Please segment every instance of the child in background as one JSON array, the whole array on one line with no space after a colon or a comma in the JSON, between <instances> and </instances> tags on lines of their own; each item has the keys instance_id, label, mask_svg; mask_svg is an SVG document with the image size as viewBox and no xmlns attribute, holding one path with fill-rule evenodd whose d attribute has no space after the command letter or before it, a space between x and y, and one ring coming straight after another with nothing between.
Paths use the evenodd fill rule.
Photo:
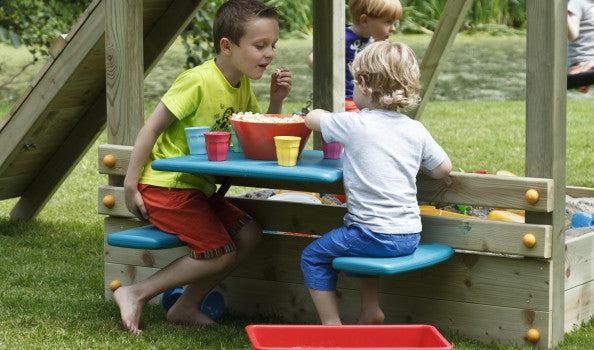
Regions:
<instances>
[{"instance_id":1,"label":"child in background","mask_svg":"<svg viewBox=\"0 0 594 350\"><path fill-rule=\"evenodd\" d=\"M127 208L138 217L149 221L161 230L174 234L187 243L192 253L175 261L144 281L117 289L112 296L120 309L123 325L131 333L140 334L139 324L143 307L152 298L163 292L176 287L187 285L183 294L168 311L167 320L173 323L208 325L216 323L199 309L201 300L257 246L262 234L261 227L250 216L215 193L214 176L155 171L151 167L152 160L189 154L184 127L207 125L217 129L228 127L228 117L235 112L262 112L250 86L250 79L260 80L274 57L274 49L279 36L278 12L256 0L229 0L218 9L214 19L213 32L216 57L182 73L163 97L138 134L124 183ZM288 69L282 68L272 73L268 113L280 113L283 102L291 89L292 79Z\"/></svg>"},{"instance_id":2,"label":"child in background","mask_svg":"<svg viewBox=\"0 0 594 350\"><path fill-rule=\"evenodd\" d=\"M395 30L395 22L399 20L402 16L402 7L399 0L351 0L349 3L349 9L352 20L352 25L345 27L345 111L359 111L353 101L353 77L349 69L349 65L351 64L358 53L369 43L374 40L377 41L387 40ZM311 69L313 66L313 53L309 55L307 62Z\"/></svg>"},{"instance_id":3,"label":"child in background","mask_svg":"<svg viewBox=\"0 0 594 350\"><path fill-rule=\"evenodd\" d=\"M594 0L569 0L567 6L568 12L567 16L568 26L568 74L574 74L586 72L594 69ZM590 86L582 86L577 89L583 93L588 92Z\"/></svg>"},{"instance_id":4,"label":"child in background","mask_svg":"<svg viewBox=\"0 0 594 350\"><path fill-rule=\"evenodd\" d=\"M451 170L451 163L445 151L437 143L422 124L397 111L414 107L419 102L420 80L420 71L413 51L406 44L384 41L379 41L370 44L355 57L352 68L355 84L353 98L360 112L332 113L318 109L308 112L305 122L310 129L320 131L328 142L338 141L344 146L343 167L343 178L348 210L344 218L344 226L330 231L307 246L302 253L301 266L304 276L304 285L308 287L322 324L341 324L335 293L338 271L332 268L333 258L341 256L356 256L387 257L410 254L414 252L420 240L421 225L420 212L417 200L416 176L420 170L435 179L447 176ZM358 278L361 299L360 324L381 324L385 318L378 301L379 277L375 276L348 274Z\"/></svg>"}]
</instances>

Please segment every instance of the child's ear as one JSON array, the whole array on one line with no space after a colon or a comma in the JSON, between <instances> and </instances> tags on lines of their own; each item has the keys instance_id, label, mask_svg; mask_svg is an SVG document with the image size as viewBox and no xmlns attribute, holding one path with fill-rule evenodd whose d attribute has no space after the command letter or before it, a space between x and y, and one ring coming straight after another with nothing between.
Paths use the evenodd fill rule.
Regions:
<instances>
[{"instance_id":1,"label":"child's ear","mask_svg":"<svg viewBox=\"0 0 594 350\"><path fill-rule=\"evenodd\" d=\"M220 39L220 51L225 55L231 55L231 43L229 39L224 37Z\"/></svg>"},{"instance_id":2,"label":"child's ear","mask_svg":"<svg viewBox=\"0 0 594 350\"><path fill-rule=\"evenodd\" d=\"M368 24L368 15L364 14L361 14L359 17L359 24L363 26L367 26Z\"/></svg>"},{"instance_id":3,"label":"child's ear","mask_svg":"<svg viewBox=\"0 0 594 350\"><path fill-rule=\"evenodd\" d=\"M358 83L363 91L365 91L367 87L367 83L364 76L362 75L358 77Z\"/></svg>"}]
</instances>

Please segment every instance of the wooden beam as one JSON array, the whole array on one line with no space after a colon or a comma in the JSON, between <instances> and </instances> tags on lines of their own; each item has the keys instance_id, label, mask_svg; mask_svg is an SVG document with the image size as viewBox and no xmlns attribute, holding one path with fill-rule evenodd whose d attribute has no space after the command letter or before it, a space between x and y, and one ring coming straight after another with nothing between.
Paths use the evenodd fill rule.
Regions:
<instances>
[{"instance_id":1,"label":"wooden beam","mask_svg":"<svg viewBox=\"0 0 594 350\"><path fill-rule=\"evenodd\" d=\"M526 83L527 87L526 106L526 176L549 178L553 179L555 188L564 189L566 185L565 167L566 163L566 90L567 0L557 0L544 2L537 0L528 0L526 4L527 8L527 64ZM552 268L550 297L551 305L551 331L548 339L540 339L539 347L551 347L562 341L564 336L564 315L565 229L564 225L565 207L565 190L554 192L554 211L550 213L526 213L526 222L541 224L551 224L553 228L552 239Z\"/></svg>"},{"instance_id":2,"label":"wooden beam","mask_svg":"<svg viewBox=\"0 0 594 350\"><path fill-rule=\"evenodd\" d=\"M434 33L420 65L421 71L421 83L422 87L421 96L421 101L415 110L407 114L414 119L420 119L423 111L428 102L444 63L448 52L457 34L471 4L473 0L449 0L446 4L437 27Z\"/></svg>"},{"instance_id":3,"label":"wooden beam","mask_svg":"<svg viewBox=\"0 0 594 350\"><path fill-rule=\"evenodd\" d=\"M10 216L12 220L27 220L35 217L55 192L91 146L93 141L97 138L102 131L105 125L105 95L103 94L95 102L75 127L57 151L48 160L45 166L38 170L38 174L28 186L17 203L11 211Z\"/></svg>"},{"instance_id":4,"label":"wooden beam","mask_svg":"<svg viewBox=\"0 0 594 350\"><path fill-rule=\"evenodd\" d=\"M316 0L312 2L313 8L313 25L314 29L313 42L314 63L313 72L313 108L322 108L330 111L339 112L344 111L345 87L345 2L341 0ZM313 149L321 149L321 140L319 132L314 132L313 139Z\"/></svg>"},{"instance_id":5,"label":"wooden beam","mask_svg":"<svg viewBox=\"0 0 594 350\"><path fill-rule=\"evenodd\" d=\"M107 115L107 138L109 143L125 145L133 145L137 134L144 122L144 101L143 97L144 77L143 48L143 0L105 0L105 55L106 77Z\"/></svg>"}]
</instances>

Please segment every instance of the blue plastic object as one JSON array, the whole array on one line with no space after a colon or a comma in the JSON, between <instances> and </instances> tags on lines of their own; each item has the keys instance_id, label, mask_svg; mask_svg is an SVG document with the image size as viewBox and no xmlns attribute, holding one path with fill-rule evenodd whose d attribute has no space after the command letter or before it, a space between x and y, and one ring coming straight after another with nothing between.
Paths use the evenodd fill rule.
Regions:
<instances>
[{"instance_id":1,"label":"blue plastic object","mask_svg":"<svg viewBox=\"0 0 594 350\"><path fill-rule=\"evenodd\" d=\"M207 155L192 155L154 160L151 165L154 170L206 174L224 176L272 179L321 183L332 183L342 179L342 159L323 159L323 151L311 150L304 150L295 167L288 167L278 166L277 160L256 160L246 158L244 154L229 151L226 161L218 162L207 161Z\"/></svg>"},{"instance_id":2,"label":"blue plastic object","mask_svg":"<svg viewBox=\"0 0 594 350\"><path fill-rule=\"evenodd\" d=\"M225 305L223 296L220 292L216 291L212 291L204 297L201 303L201 311L208 315L211 319L216 320L221 317L224 311Z\"/></svg>"},{"instance_id":3,"label":"blue plastic object","mask_svg":"<svg viewBox=\"0 0 594 350\"><path fill-rule=\"evenodd\" d=\"M144 249L158 249L171 248L185 246L186 244L178 239L179 238L175 235L163 232L151 225L125 230L107 235L107 242L109 245L129 248Z\"/></svg>"},{"instance_id":4,"label":"blue plastic object","mask_svg":"<svg viewBox=\"0 0 594 350\"><path fill-rule=\"evenodd\" d=\"M573 214L571 222L571 227L575 228L586 227L594 226L594 214L590 213L580 212Z\"/></svg>"},{"instance_id":5,"label":"blue plastic object","mask_svg":"<svg viewBox=\"0 0 594 350\"><path fill-rule=\"evenodd\" d=\"M167 291L162 294L161 303L162 307L166 310L167 310L173 306L173 305L182 294L184 292L184 288L178 287Z\"/></svg>"},{"instance_id":6,"label":"blue plastic object","mask_svg":"<svg viewBox=\"0 0 594 350\"><path fill-rule=\"evenodd\" d=\"M217 291L212 291L208 294L207 294L201 302L200 308L202 312L209 316L211 319L215 320L221 317L224 311L225 304L224 299L221 293ZM161 303L162 307L167 311L174 304L184 291L184 289L180 287L166 291L162 294Z\"/></svg>"},{"instance_id":7,"label":"blue plastic object","mask_svg":"<svg viewBox=\"0 0 594 350\"><path fill-rule=\"evenodd\" d=\"M427 243L425 244L419 244L415 252L409 255L383 258L381 257L339 257L334 259L332 265L334 269L346 271L355 273L373 275L383 275L396 274L420 269L431 266L449 259L454 256L454 250L450 247L445 245L434 243Z\"/></svg>"}]
</instances>

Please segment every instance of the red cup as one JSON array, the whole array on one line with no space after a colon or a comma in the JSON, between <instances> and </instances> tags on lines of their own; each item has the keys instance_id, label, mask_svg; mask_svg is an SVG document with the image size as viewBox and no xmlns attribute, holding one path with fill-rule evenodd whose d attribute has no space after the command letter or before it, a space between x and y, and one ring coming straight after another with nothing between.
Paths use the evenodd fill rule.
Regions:
<instances>
[{"instance_id":1,"label":"red cup","mask_svg":"<svg viewBox=\"0 0 594 350\"><path fill-rule=\"evenodd\" d=\"M342 145L338 142L326 142L322 136L323 156L326 159L340 159L342 154L343 149Z\"/></svg>"},{"instance_id":2,"label":"red cup","mask_svg":"<svg viewBox=\"0 0 594 350\"><path fill-rule=\"evenodd\" d=\"M230 132L205 132L204 135L206 146L207 156L209 161L226 161L229 145Z\"/></svg>"}]
</instances>

